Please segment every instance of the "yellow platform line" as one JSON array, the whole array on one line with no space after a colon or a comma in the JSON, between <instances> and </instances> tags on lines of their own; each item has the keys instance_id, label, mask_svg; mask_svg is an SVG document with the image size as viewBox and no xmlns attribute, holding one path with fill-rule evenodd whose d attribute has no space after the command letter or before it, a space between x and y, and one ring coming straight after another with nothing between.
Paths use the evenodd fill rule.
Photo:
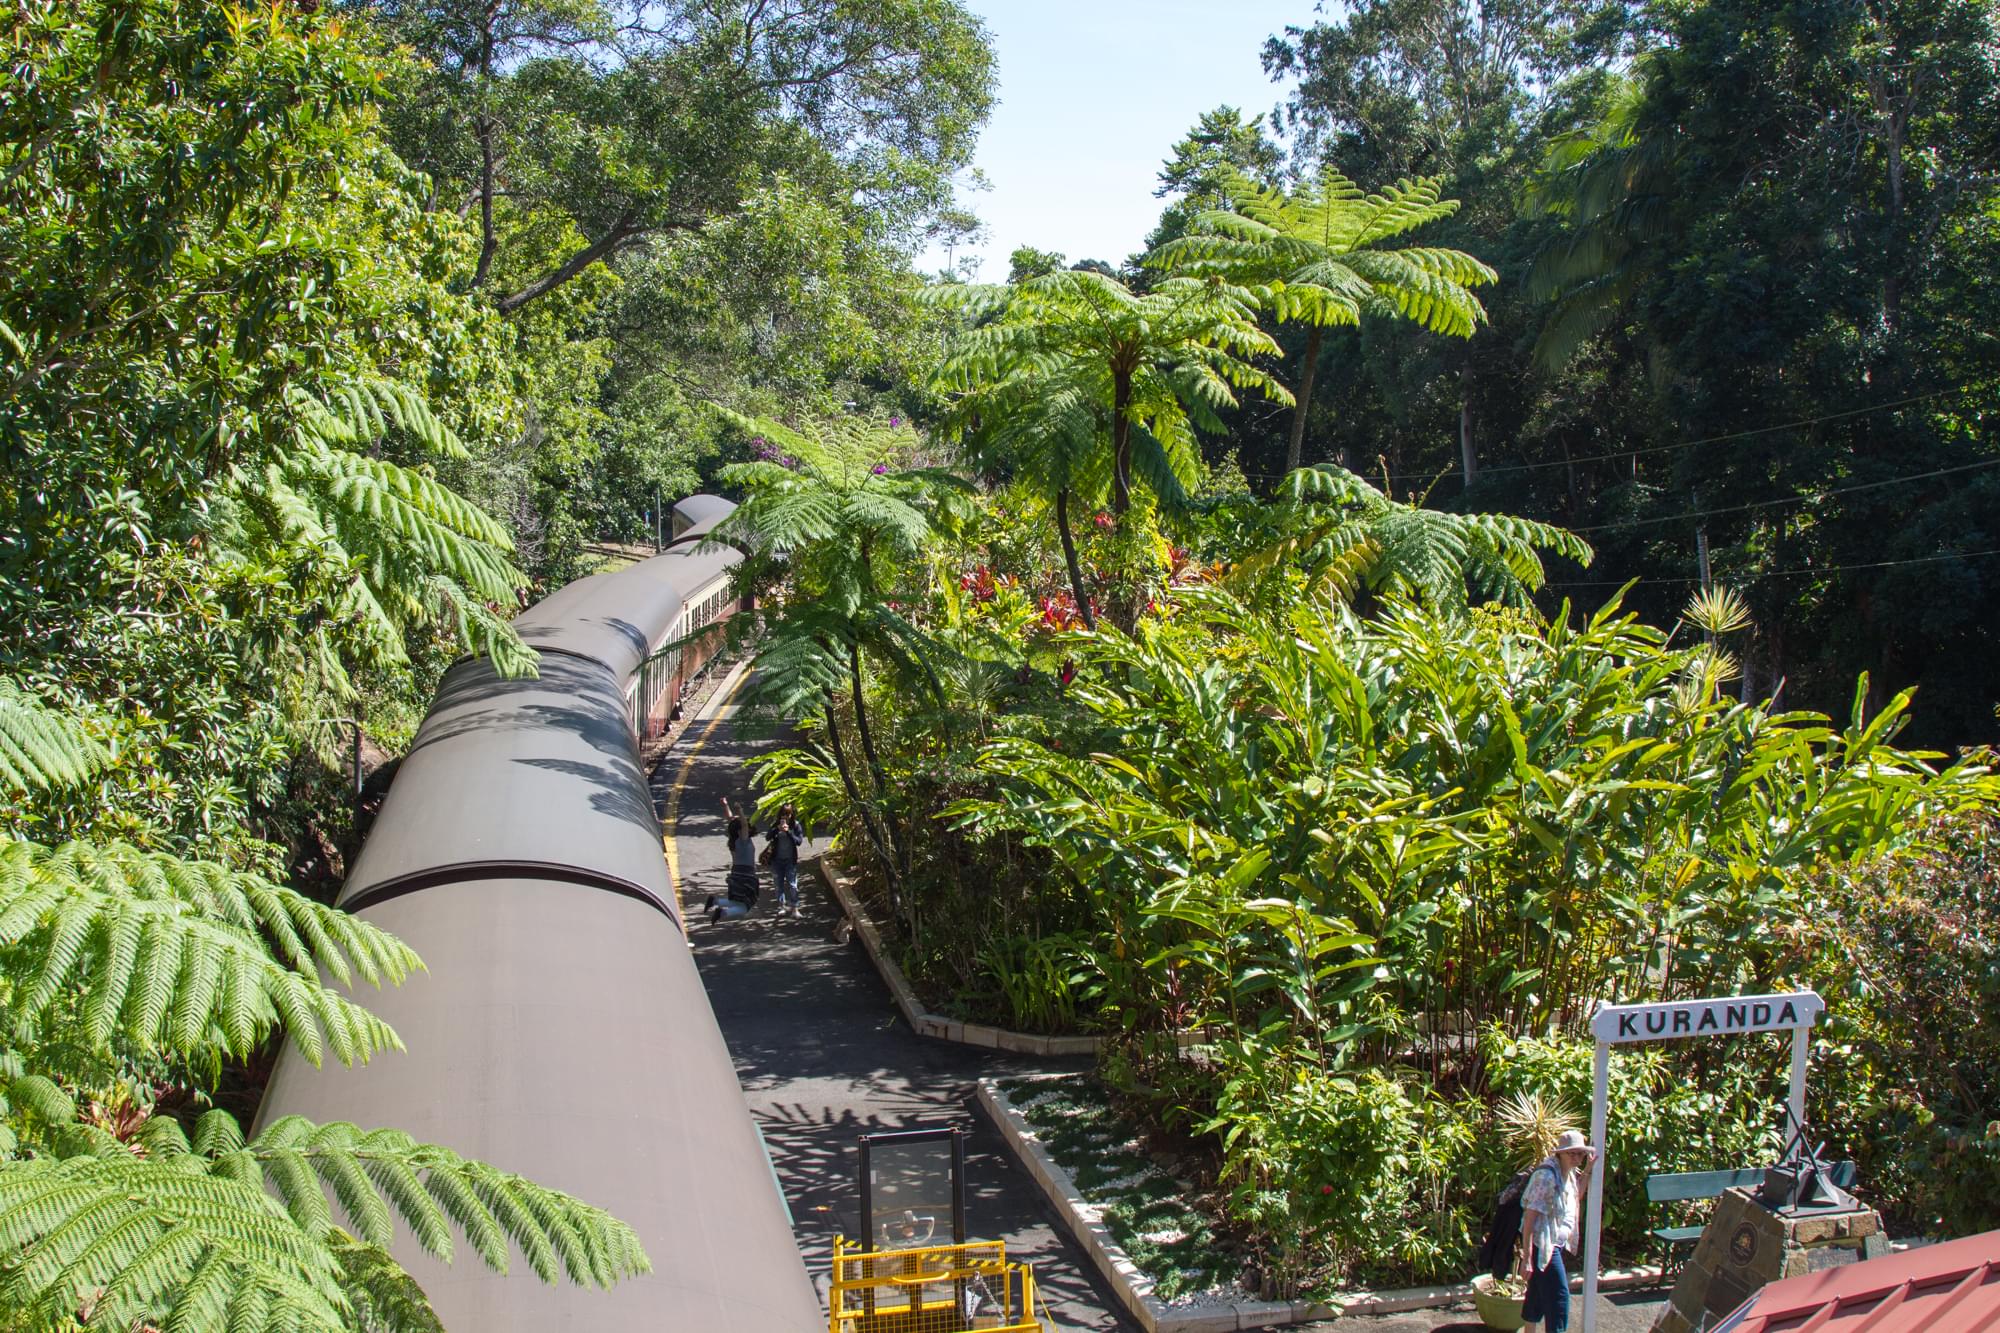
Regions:
<instances>
[{"instance_id":1,"label":"yellow platform line","mask_svg":"<svg viewBox=\"0 0 2000 1333\"><path fill-rule=\"evenodd\" d=\"M700 733L689 745L669 792L666 810L663 820L663 850L669 873L669 882L677 906L681 889L676 834L682 793L696 758L719 722L727 715L730 704L750 674L750 665L747 661L736 669L736 678L721 698L714 703L713 712Z\"/></svg>"}]
</instances>

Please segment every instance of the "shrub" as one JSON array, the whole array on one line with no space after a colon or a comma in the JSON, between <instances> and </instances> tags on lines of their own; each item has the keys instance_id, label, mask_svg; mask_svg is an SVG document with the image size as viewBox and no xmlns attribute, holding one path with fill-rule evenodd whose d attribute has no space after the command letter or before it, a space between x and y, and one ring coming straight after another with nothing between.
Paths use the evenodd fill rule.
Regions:
<instances>
[{"instance_id":1,"label":"shrub","mask_svg":"<svg viewBox=\"0 0 2000 1333\"><path fill-rule=\"evenodd\" d=\"M1921 851L1828 870L1809 884L1811 907L1795 927L1806 969L1830 1007L1816 1044L1815 1085L1829 1133L1861 1162L1863 1192L1901 1224L1944 1236L1971 1234L2000 1225L2000 1080L2000 822L1983 815L1940 822Z\"/></svg>"},{"instance_id":2,"label":"shrub","mask_svg":"<svg viewBox=\"0 0 2000 1333\"><path fill-rule=\"evenodd\" d=\"M1211 1131L1221 1133L1230 1213L1258 1236L1265 1296L1288 1298L1356 1268L1380 1268L1394 1262L1411 1200L1411 1164L1419 1126L1419 1110L1401 1084L1381 1073L1335 1074L1310 1063L1272 1059L1240 1042L1223 1049L1231 1074L1223 1082Z\"/></svg>"}]
</instances>

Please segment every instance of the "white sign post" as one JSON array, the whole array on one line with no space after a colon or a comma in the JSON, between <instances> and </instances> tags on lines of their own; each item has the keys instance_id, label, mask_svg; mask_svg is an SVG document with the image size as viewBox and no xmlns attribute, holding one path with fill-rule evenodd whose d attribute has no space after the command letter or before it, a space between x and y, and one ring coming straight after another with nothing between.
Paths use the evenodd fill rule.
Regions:
<instances>
[{"instance_id":1,"label":"white sign post","mask_svg":"<svg viewBox=\"0 0 2000 1333\"><path fill-rule=\"evenodd\" d=\"M1590 1142L1597 1150L1592 1167L1587 1213L1582 1333L1594 1333L1600 1261L1600 1239L1610 1047L1621 1044L1786 1030L1794 1031L1788 1100L1795 1124L1805 1124L1804 1095L1810 1028L1826 1006L1815 992L1726 997L1669 1003L1598 1007L1591 1026L1596 1044Z\"/></svg>"}]
</instances>

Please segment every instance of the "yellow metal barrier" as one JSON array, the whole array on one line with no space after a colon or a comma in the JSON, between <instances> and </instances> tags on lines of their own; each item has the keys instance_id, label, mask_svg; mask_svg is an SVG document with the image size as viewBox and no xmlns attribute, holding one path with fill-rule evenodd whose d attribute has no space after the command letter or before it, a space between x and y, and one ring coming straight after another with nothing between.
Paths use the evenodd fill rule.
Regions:
<instances>
[{"instance_id":1,"label":"yellow metal barrier","mask_svg":"<svg viewBox=\"0 0 2000 1333\"><path fill-rule=\"evenodd\" d=\"M1030 1265L1007 1261L1003 1241L876 1251L863 1250L836 1237L830 1294L830 1333L968 1333L974 1329L999 1333L1048 1333L1035 1315L1036 1293Z\"/></svg>"}]
</instances>

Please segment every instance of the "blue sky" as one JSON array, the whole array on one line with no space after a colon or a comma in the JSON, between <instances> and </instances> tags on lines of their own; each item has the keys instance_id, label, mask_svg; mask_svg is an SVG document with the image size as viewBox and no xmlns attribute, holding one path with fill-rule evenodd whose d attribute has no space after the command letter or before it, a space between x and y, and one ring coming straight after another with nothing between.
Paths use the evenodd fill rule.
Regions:
<instances>
[{"instance_id":1,"label":"blue sky","mask_svg":"<svg viewBox=\"0 0 2000 1333\"><path fill-rule=\"evenodd\" d=\"M1259 57L1264 39L1290 24L1307 25L1314 20L1314 0L969 0L992 34L998 59L999 101L979 143L976 165L991 181L990 191L966 194L965 201L988 225L988 239L970 250L984 258L980 279L1004 281L1009 253L1022 244L1116 264L1138 248L1157 219L1162 201L1153 197L1160 166L1171 147L1204 112L1224 103L1268 113L1285 91L1263 75ZM939 249L919 260L925 269L943 268L946 255Z\"/></svg>"}]
</instances>

